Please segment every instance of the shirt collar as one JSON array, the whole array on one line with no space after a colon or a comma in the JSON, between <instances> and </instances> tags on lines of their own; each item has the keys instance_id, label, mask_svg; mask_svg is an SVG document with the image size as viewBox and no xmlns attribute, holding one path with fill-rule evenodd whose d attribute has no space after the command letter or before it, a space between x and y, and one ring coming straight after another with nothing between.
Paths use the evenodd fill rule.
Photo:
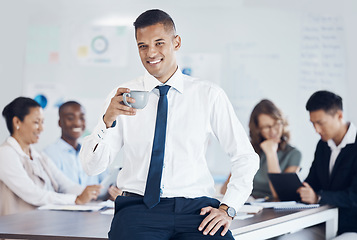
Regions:
<instances>
[{"instance_id":1,"label":"shirt collar","mask_svg":"<svg viewBox=\"0 0 357 240\"><path fill-rule=\"evenodd\" d=\"M12 147L13 147L16 152L23 157L25 157L29 158L29 157L22 149L20 145L17 141L16 139L11 136L7 139L7 143ZM38 158L40 156L34 148L30 144L30 149L32 158Z\"/></svg>"},{"instance_id":2,"label":"shirt collar","mask_svg":"<svg viewBox=\"0 0 357 240\"><path fill-rule=\"evenodd\" d=\"M68 151L72 151L79 152L80 148L80 144L79 143L77 149L75 149L69 144L64 140L61 138L58 139L58 144L63 150Z\"/></svg>"},{"instance_id":3,"label":"shirt collar","mask_svg":"<svg viewBox=\"0 0 357 240\"><path fill-rule=\"evenodd\" d=\"M335 143L332 139L330 139L327 141L328 145L331 149L331 150L340 149L344 148L347 144L351 144L355 143L357 132L357 130L353 123L350 123L349 126L348 130L340 144L337 147Z\"/></svg>"},{"instance_id":4,"label":"shirt collar","mask_svg":"<svg viewBox=\"0 0 357 240\"><path fill-rule=\"evenodd\" d=\"M178 92L183 93L183 79L184 77L182 73L180 68L178 67L176 71L171 77L165 84L166 85L170 85L171 87L172 88L176 89ZM144 77L144 87L145 91L152 91L156 86L165 85L158 80L156 78L146 71Z\"/></svg>"}]
</instances>

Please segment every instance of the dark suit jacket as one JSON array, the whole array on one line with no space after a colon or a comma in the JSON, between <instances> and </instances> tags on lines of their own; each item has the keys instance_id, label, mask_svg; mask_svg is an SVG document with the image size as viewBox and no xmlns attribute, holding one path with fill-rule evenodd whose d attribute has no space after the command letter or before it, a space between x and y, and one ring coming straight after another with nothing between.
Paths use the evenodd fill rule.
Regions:
<instances>
[{"instance_id":1,"label":"dark suit jacket","mask_svg":"<svg viewBox=\"0 0 357 240\"><path fill-rule=\"evenodd\" d=\"M314 160L310 169L309 175L305 181L312 187L317 194L321 196L320 204L327 204L335 206L339 208L339 215L338 234L345 232L357 232L357 135L356 137L355 143L346 145L341 151L336 160L336 161L330 177L329 170L329 166L331 151L327 143L320 140L317 146Z\"/></svg>"}]
</instances>

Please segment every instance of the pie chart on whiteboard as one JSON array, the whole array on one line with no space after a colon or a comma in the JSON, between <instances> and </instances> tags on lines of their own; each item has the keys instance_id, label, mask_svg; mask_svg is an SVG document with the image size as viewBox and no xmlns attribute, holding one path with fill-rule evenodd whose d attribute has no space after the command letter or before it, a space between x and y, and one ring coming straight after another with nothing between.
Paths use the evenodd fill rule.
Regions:
<instances>
[{"instance_id":1,"label":"pie chart on whiteboard","mask_svg":"<svg viewBox=\"0 0 357 240\"><path fill-rule=\"evenodd\" d=\"M95 37L94 37L91 43L91 47L93 51L94 52L98 54L102 54L106 52L108 48L108 41L106 37L102 36L97 36Z\"/></svg>"}]
</instances>

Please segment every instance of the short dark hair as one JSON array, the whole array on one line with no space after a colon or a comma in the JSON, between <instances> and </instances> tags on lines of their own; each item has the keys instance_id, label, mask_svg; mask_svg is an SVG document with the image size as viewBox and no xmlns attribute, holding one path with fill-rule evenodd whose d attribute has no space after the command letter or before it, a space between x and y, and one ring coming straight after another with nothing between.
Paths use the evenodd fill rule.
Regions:
<instances>
[{"instance_id":1,"label":"short dark hair","mask_svg":"<svg viewBox=\"0 0 357 240\"><path fill-rule=\"evenodd\" d=\"M170 15L163 11L158 9L151 9L153 10L148 10L143 13L137 18L133 24L135 28L135 37L136 35L137 29L142 28L143 28L154 25L159 23L163 24L166 30L172 30L175 35L176 30L174 22Z\"/></svg>"},{"instance_id":2,"label":"short dark hair","mask_svg":"<svg viewBox=\"0 0 357 240\"><path fill-rule=\"evenodd\" d=\"M81 107L83 106L79 103L75 101L68 101L64 103L59 107L59 115L61 115L61 113L63 110L65 108L69 106L76 105Z\"/></svg>"},{"instance_id":3,"label":"short dark hair","mask_svg":"<svg viewBox=\"0 0 357 240\"><path fill-rule=\"evenodd\" d=\"M339 110L343 110L342 98L338 95L334 93L325 90L321 90L314 93L309 99L306 104L306 110L310 112L321 110L325 111L327 113L334 114Z\"/></svg>"},{"instance_id":4,"label":"short dark hair","mask_svg":"<svg viewBox=\"0 0 357 240\"><path fill-rule=\"evenodd\" d=\"M12 121L14 117L18 117L22 122L24 120L25 116L29 114L31 108L40 107L41 107L39 103L34 100L30 98L24 97L17 97L11 102L7 105L5 107L2 112L2 114L5 119L7 127L7 128L12 136L13 132L13 125Z\"/></svg>"}]
</instances>

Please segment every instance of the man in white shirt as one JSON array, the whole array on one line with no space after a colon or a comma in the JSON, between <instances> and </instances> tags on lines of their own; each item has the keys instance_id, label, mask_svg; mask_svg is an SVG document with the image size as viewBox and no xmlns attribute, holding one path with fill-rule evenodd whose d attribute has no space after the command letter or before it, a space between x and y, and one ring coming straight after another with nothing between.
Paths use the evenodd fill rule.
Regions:
<instances>
[{"instance_id":1,"label":"man in white shirt","mask_svg":"<svg viewBox=\"0 0 357 240\"><path fill-rule=\"evenodd\" d=\"M146 70L145 75L125 84L112 91L108 97L105 110L92 134L84 139L80 155L84 167L88 174L97 174L105 170L114 159L119 150L123 151L123 167L117 179L118 187L123 190L123 196L117 197L114 217L109 235L109 239L205 239L210 235L214 235L216 239L233 239L229 227L237 209L245 202L252 190L252 181L259 164L259 158L254 151L244 130L236 116L232 106L223 90L211 83L198 80L182 74L176 62L175 52L181 48L181 38L176 33L174 22L168 14L160 10L150 10L141 14L134 23L136 40L141 60ZM232 176L222 203L211 197L215 194L214 183L206 162L205 154L210 134L217 138L225 151L230 156L232 164ZM123 105L123 93L127 93L131 90L149 91L149 99L146 108L139 110ZM135 102L133 98L128 98L128 102Z\"/></svg>"},{"instance_id":2,"label":"man in white shirt","mask_svg":"<svg viewBox=\"0 0 357 240\"><path fill-rule=\"evenodd\" d=\"M328 91L317 91L308 100L306 107L310 114L310 120L313 124L316 132L322 137L316 148L315 155L309 174L304 183L304 187L297 189L303 202L310 203L317 203L333 205L339 208L338 234L343 234L337 239L357 239L357 140L357 130L353 123L346 122L343 117L342 97Z\"/></svg>"}]
</instances>

